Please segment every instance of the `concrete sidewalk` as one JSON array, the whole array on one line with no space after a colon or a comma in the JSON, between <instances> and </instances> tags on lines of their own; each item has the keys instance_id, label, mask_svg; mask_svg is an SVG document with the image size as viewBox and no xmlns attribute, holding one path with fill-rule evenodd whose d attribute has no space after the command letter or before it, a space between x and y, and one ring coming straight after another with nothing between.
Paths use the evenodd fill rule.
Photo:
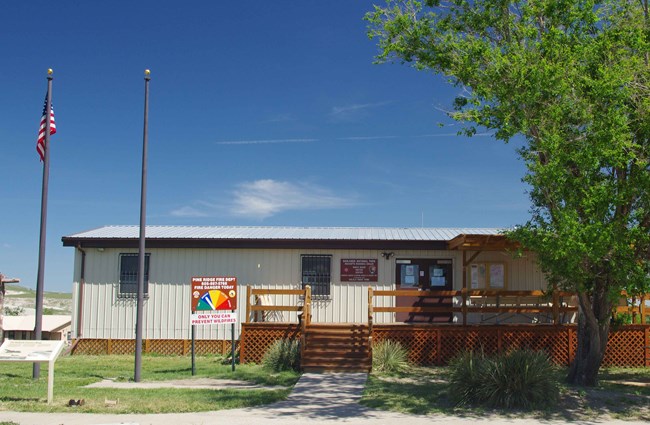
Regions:
<instances>
[{"instance_id":1,"label":"concrete sidewalk","mask_svg":"<svg viewBox=\"0 0 650 425\"><path fill-rule=\"evenodd\" d=\"M320 425L338 423L353 425L392 425L401 423L411 425L450 424L454 425L479 423L493 425L548 425L566 423L562 421L485 417L465 417L436 415L418 416L369 409L358 404L367 378L366 374L309 374L303 374L290 396L284 401L260 407L206 412L175 414L126 414L36 413L0 412L0 421L13 421L21 425L207 425L215 424L234 425L249 425L310 424ZM642 422L601 420L603 421L579 421L580 425L599 424L637 425L649 423Z\"/></svg>"}]
</instances>

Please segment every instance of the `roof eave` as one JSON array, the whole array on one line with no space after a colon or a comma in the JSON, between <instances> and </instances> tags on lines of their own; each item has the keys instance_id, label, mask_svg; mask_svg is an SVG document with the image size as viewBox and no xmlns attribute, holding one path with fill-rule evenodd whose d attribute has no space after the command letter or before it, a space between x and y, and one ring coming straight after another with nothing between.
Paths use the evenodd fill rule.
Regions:
<instances>
[{"instance_id":1,"label":"roof eave","mask_svg":"<svg viewBox=\"0 0 650 425\"><path fill-rule=\"evenodd\" d=\"M384 250L407 249L441 250L446 249L447 241L413 240L359 240L317 239L232 239L168 238L146 238L146 248L262 248L285 249L376 249ZM90 238L62 237L63 246L86 248L137 248L139 243L138 238Z\"/></svg>"}]
</instances>

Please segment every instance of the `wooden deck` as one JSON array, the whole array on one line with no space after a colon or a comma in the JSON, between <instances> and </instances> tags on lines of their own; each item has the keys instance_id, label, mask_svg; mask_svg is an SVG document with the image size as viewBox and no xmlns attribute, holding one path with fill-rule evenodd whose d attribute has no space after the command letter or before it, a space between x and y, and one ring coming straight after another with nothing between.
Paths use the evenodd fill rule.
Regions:
<instances>
[{"instance_id":1,"label":"wooden deck","mask_svg":"<svg viewBox=\"0 0 650 425\"><path fill-rule=\"evenodd\" d=\"M299 323L259 322L242 324L240 360L244 362L259 362L274 341L283 338L295 338L301 340L301 356L303 367L308 370L333 370L370 369L372 354L372 345L383 340L396 340L407 348L411 363L425 365L443 365L464 349L491 354L506 352L517 348L546 351L555 364L568 365L574 359L577 345L577 325L564 323L567 314L576 314L577 307L570 304L574 294L560 292L522 291L374 291L369 287L368 304L368 322L360 324L325 324L311 323L311 294L308 286L301 295L304 302L302 306L272 306L272 311L299 311ZM443 311L457 314L462 320L455 323L442 324L428 323L374 323L374 314L403 312L442 313L441 307L375 307L374 300L378 297L415 296L421 297L451 297L461 300L452 307L445 307ZM603 366L650 367L650 324L622 326L611 331ZM250 297L268 291L259 289L248 291L247 315L265 310L265 306L251 305ZM498 319L523 314L526 323L499 323ZM482 316L490 315L498 320L488 324L485 320L468 323L471 314ZM645 321L646 309L643 301L640 310L641 323Z\"/></svg>"}]
</instances>

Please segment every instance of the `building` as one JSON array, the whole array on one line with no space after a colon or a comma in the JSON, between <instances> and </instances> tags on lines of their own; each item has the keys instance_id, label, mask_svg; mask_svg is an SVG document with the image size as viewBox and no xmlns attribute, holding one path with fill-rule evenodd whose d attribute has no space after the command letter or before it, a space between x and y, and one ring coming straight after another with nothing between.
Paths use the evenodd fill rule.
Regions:
<instances>
[{"instance_id":1,"label":"building","mask_svg":"<svg viewBox=\"0 0 650 425\"><path fill-rule=\"evenodd\" d=\"M413 289L458 290L462 288L504 290L546 290L546 283L530 252L516 258L499 229L445 228L344 228L147 226L145 295L143 329L143 340L188 340L191 335L190 317L191 304L190 281L193 276L236 276L238 281L238 321L234 337L238 338L241 323L245 321L246 287L259 288L300 289L309 283L313 294L312 323L364 323L368 318L367 295L369 286L377 290ZM63 237L63 245L75 248L72 333L74 339L133 339L135 330L138 237L139 226L107 226ZM375 320L379 323L408 322L458 322L458 314L419 315L395 313L378 313ZM231 338L230 325L197 326L196 339L227 340ZM271 320L297 322L296 312L281 312ZM295 302L279 296L265 301L278 305ZM439 300L440 306L456 304L458 299ZM485 321L486 317L473 314L470 321ZM393 305L394 299L386 299L382 305Z\"/></svg>"},{"instance_id":2,"label":"building","mask_svg":"<svg viewBox=\"0 0 650 425\"><path fill-rule=\"evenodd\" d=\"M35 315L27 316L4 316L3 321L4 339L26 340L32 340L35 326ZM67 315L42 315L42 340L60 340L69 341L71 338L71 316Z\"/></svg>"}]
</instances>

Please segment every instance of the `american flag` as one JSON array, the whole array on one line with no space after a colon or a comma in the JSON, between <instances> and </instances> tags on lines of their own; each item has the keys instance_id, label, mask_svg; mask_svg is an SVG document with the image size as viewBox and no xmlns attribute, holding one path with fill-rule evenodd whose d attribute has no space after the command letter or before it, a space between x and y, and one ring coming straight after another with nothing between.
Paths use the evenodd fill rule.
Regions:
<instances>
[{"instance_id":1,"label":"american flag","mask_svg":"<svg viewBox=\"0 0 650 425\"><path fill-rule=\"evenodd\" d=\"M45 155L45 138L47 123L46 121L47 119L46 111L47 107L47 94L46 94L38 136L37 142L36 149L40 157L41 161L44 161ZM56 134L56 127L53 108L53 105L50 105L50 135Z\"/></svg>"}]
</instances>

